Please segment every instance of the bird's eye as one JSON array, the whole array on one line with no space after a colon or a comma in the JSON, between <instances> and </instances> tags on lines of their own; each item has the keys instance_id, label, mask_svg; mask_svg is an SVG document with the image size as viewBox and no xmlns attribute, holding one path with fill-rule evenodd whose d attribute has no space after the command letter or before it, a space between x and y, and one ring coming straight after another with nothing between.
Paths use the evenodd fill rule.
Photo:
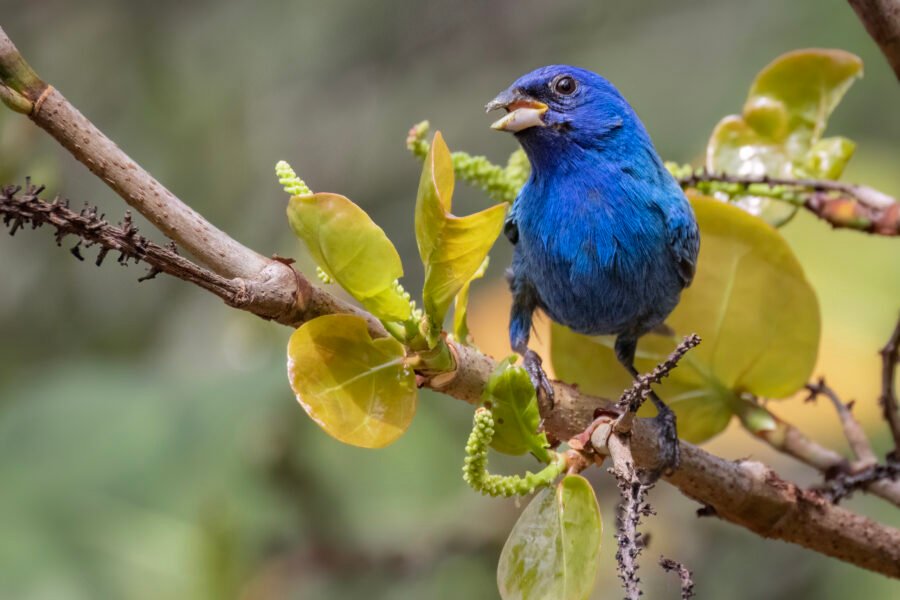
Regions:
<instances>
[{"instance_id":1,"label":"bird's eye","mask_svg":"<svg viewBox=\"0 0 900 600\"><path fill-rule=\"evenodd\" d=\"M552 89L557 93L563 95L570 95L575 92L577 85L575 79L567 75L566 76L562 76L554 80L552 84Z\"/></svg>"}]
</instances>

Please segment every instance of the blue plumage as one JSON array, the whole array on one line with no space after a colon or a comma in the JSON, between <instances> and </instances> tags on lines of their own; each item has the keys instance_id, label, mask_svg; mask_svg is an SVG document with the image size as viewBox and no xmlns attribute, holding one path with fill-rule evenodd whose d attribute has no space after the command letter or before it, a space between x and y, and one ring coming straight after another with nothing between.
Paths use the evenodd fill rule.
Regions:
<instances>
[{"instance_id":1,"label":"blue plumage","mask_svg":"<svg viewBox=\"0 0 900 600\"><path fill-rule=\"evenodd\" d=\"M633 109L609 81L591 72L563 64L541 68L520 78L488 105L488 109L504 107L509 113L493 127L514 132L531 161L532 173L509 214L506 232L516 246L509 276L513 302L510 325L510 345L540 370L540 361L527 348L534 309L541 308L554 320L584 334L615 334L617 357L632 373L636 339L662 324L678 302L682 289L691 283L699 247L699 235L693 212L679 185L665 169L645 129Z\"/></svg>"}]
</instances>

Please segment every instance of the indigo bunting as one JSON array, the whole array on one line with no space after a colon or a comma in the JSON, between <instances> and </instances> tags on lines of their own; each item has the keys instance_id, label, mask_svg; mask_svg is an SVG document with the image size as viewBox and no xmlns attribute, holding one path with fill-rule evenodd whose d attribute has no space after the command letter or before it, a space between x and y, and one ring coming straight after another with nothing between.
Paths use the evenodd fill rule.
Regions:
<instances>
[{"instance_id":1,"label":"indigo bunting","mask_svg":"<svg viewBox=\"0 0 900 600\"><path fill-rule=\"evenodd\" d=\"M614 349L618 361L636 378L634 359L638 338L651 331L666 329L664 322L693 278L699 247L699 234L693 211L678 183L665 168L639 118L620 92L607 80L591 71L564 65L542 67L520 78L485 106L488 111L504 107L508 113L491 126L496 130L513 132L529 158L533 171L508 214L505 231L515 250L508 278L513 300L509 328L511 347L522 356L535 388L552 403L552 390L538 355L528 348L533 313L539 307L553 320L585 335L616 335ZM657 409L663 469L676 468L679 457L674 413L654 393L650 397Z\"/></svg>"}]
</instances>

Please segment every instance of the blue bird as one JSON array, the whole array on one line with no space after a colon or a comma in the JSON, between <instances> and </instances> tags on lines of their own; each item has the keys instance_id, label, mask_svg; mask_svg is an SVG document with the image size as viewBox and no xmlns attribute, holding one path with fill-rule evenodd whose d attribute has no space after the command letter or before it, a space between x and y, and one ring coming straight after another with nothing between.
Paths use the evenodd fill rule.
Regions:
<instances>
[{"instance_id":1,"label":"blue bird","mask_svg":"<svg viewBox=\"0 0 900 600\"><path fill-rule=\"evenodd\" d=\"M514 133L530 160L532 172L509 213L504 231L515 247L508 279L513 298L509 330L511 348L521 355L534 385L552 403L552 390L538 355L528 348L533 312L539 308L555 321L585 335L616 335L614 350L619 361L636 378L634 359L638 338L651 331L665 329L665 319L677 305L682 290L692 282L699 248L699 233L693 211L678 183L666 170L637 114L611 82L592 72L563 64L542 67L520 78L485 106L488 111L503 107L508 113L491 126L495 129ZM674 413L653 393L662 442L662 469L677 468L679 457Z\"/></svg>"}]
</instances>

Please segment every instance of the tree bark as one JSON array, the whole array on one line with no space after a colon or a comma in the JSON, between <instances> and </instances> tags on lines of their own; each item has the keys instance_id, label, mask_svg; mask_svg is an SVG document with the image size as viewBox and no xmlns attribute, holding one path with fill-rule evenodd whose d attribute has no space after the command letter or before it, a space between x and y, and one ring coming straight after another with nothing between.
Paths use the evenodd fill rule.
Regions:
<instances>
[{"instance_id":1,"label":"tree bark","mask_svg":"<svg viewBox=\"0 0 900 600\"><path fill-rule=\"evenodd\" d=\"M892 69L899 82L900 80L900 0L849 0L850 4L862 22L870 36L878 45Z\"/></svg>"}]
</instances>

